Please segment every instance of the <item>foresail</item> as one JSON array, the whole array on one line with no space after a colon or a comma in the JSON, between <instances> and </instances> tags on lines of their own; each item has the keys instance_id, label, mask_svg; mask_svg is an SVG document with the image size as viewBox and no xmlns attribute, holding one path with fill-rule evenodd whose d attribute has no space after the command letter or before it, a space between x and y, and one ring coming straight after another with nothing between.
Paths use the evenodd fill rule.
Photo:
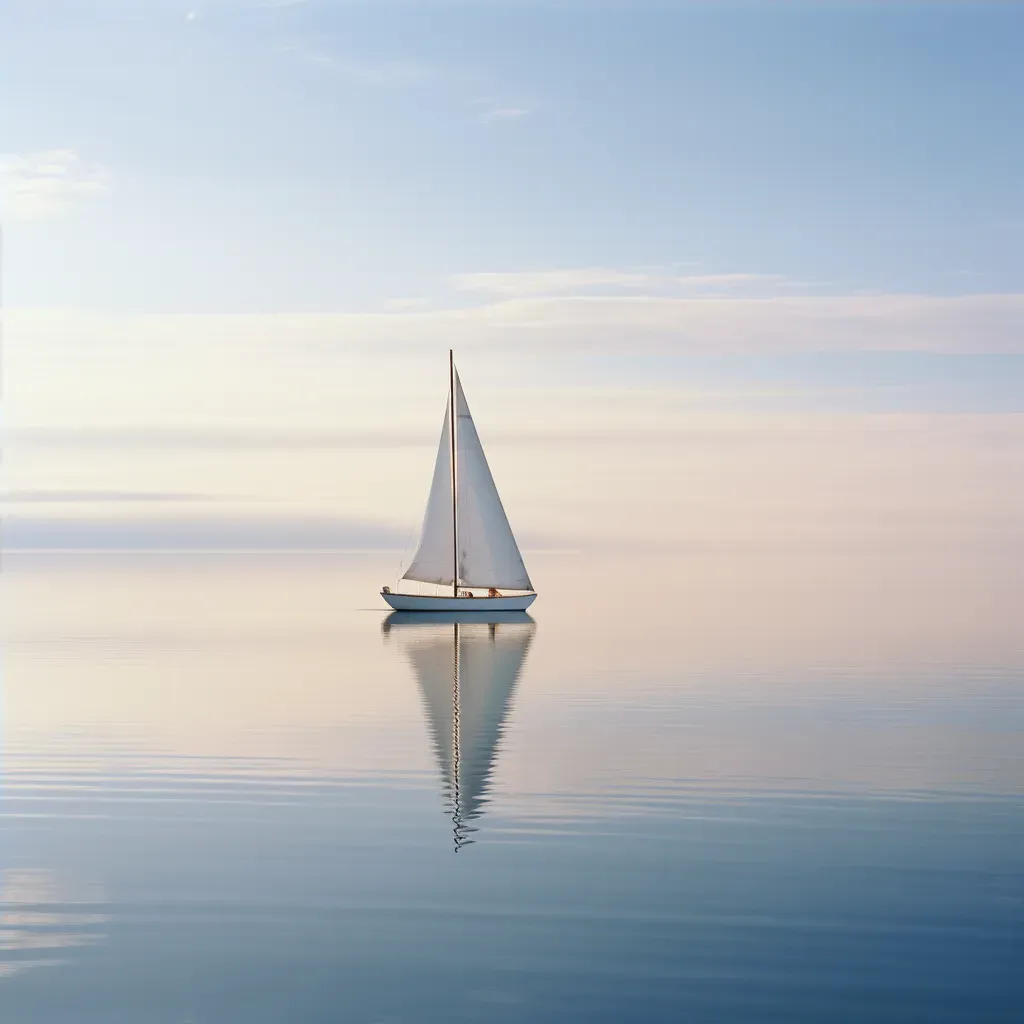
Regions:
<instances>
[{"instance_id":1,"label":"foresail","mask_svg":"<svg viewBox=\"0 0 1024 1024\"><path fill-rule=\"evenodd\" d=\"M532 585L500 499L457 374L455 380L457 436L456 435L458 507L459 582L468 587L492 587L520 590L533 590ZM437 484L437 474L435 470L435 488Z\"/></svg>"},{"instance_id":2,"label":"foresail","mask_svg":"<svg viewBox=\"0 0 1024 1024\"><path fill-rule=\"evenodd\" d=\"M402 578L428 583L451 585L454 562L453 551L453 515L451 493L450 412L446 411L429 495L421 532L419 545L411 563Z\"/></svg>"}]
</instances>

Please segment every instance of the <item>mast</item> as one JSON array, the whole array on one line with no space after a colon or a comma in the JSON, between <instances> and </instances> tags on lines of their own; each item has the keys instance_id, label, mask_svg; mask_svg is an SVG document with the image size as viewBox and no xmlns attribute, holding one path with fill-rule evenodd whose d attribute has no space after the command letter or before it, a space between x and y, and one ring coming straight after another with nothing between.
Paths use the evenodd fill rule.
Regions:
<instances>
[{"instance_id":1,"label":"mast","mask_svg":"<svg viewBox=\"0 0 1024 1024\"><path fill-rule=\"evenodd\" d=\"M451 481L453 539L453 597L458 597L458 571L459 567L458 548L458 513L457 490L456 438L457 424L456 420L455 379L453 350L449 349L450 402L449 413L450 437Z\"/></svg>"}]
</instances>

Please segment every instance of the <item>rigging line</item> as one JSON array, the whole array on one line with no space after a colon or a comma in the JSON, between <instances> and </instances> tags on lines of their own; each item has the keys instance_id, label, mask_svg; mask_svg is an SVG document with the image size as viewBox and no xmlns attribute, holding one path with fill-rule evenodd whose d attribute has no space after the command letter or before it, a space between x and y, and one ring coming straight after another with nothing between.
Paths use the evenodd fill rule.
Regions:
<instances>
[{"instance_id":1,"label":"rigging line","mask_svg":"<svg viewBox=\"0 0 1024 1024\"><path fill-rule=\"evenodd\" d=\"M454 597L458 597L459 581L458 485L456 439L457 435L457 418L455 384L455 374L453 350L449 349L449 373L450 395L449 420L450 446L450 474L452 505L453 547L452 583Z\"/></svg>"}]
</instances>

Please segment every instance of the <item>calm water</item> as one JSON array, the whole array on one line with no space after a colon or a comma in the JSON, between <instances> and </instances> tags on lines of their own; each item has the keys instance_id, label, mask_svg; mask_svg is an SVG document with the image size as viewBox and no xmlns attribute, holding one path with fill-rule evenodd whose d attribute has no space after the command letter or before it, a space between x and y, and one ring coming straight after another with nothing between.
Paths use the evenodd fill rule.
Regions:
<instances>
[{"instance_id":1,"label":"calm water","mask_svg":"<svg viewBox=\"0 0 1024 1024\"><path fill-rule=\"evenodd\" d=\"M1018 1021L1024 1016L1020 961L1024 936L1024 647L1019 618L1021 584L1013 565L874 557L703 556L671 564L553 554L530 559L541 596L528 619L433 625L388 618L374 591L394 574L391 556L15 556L6 561L6 659L0 815L0 1018L13 1024L489 1021Z\"/></svg>"}]
</instances>

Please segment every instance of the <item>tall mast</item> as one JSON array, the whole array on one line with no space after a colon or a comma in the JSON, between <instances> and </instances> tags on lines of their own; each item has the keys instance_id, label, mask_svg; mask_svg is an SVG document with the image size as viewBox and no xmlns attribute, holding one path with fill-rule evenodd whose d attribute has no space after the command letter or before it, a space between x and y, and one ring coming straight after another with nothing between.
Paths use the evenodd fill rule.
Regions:
<instances>
[{"instance_id":1,"label":"tall mast","mask_svg":"<svg viewBox=\"0 0 1024 1024\"><path fill-rule=\"evenodd\" d=\"M458 518L456 449L457 417L455 390L455 376L453 354L453 350L449 350L450 403L449 414L450 436L451 482L453 538L453 597L458 597L458 569L459 565L458 550Z\"/></svg>"}]
</instances>

